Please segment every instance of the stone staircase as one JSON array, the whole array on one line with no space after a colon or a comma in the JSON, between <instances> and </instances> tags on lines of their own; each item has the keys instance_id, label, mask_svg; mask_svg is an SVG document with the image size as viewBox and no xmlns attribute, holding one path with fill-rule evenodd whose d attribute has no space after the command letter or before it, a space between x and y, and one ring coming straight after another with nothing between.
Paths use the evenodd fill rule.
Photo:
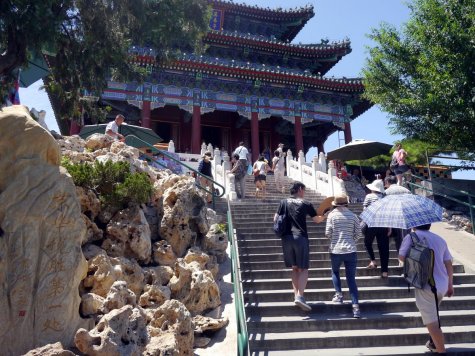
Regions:
<instances>
[{"instance_id":1,"label":"stone staircase","mask_svg":"<svg viewBox=\"0 0 475 356\"><path fill-rule=\"evenodd\" d=\"M358 244L358 262L357 281L360 295L361 319L352 319L348 290L343 276L345 305L337 305L330 302L334 292L332 284L328 248L328 240L323 237L325 223L317 225L309 220L308 224L311 249L309 279L305 296L313 311L305 313L294 305L289 270L284 266L280 239L275 236L272 230L272 220L280 199L286 196L276 190L273 176L268 176L267 200L263 201L250 197L255 193L253 177L246 177L247 199L232 204L233 223L237 233L249 338L251 353L255 355L394 355L423 354L426 350L424 346L428 336L414 302L412 289L410 293L401 275L394 243L391 242L389 278L385 280L381 279L379 270L373 271L365 268L369 261L362 240ZM475 275L465 274L463 265L455 264L454 271L455 297L444 300L441 309L441 320L450 354L475 355ZM305 197L317 207L324 198L308 189ZM350 209L359 214L362 209L361 205L351 205Z\"/></svg>"}]
</instances>

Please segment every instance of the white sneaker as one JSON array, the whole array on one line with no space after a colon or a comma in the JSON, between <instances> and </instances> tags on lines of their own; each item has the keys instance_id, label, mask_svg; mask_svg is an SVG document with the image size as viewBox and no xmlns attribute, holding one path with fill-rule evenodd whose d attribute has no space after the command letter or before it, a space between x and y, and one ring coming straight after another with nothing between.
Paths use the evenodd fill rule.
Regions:
<instances>
[{"instance_id":1,"label":"white sneaker","mask_svg":"<svg viewBox=\"0 0 475 356\"><path fill-rule=\"evenodd\" d=\"M305 300L304 297L300 296L297 296L295 299L294 303L301 309L304 311L308 311L307 312L312 310L311 306L308 305Z\"/></svg>"},{"instance_id":2,"label":"white sneaker","mask_svg":"<svg viewBox=\"0 0 475 356\"><path fill-rule=\"evenodd\" d=\"M333 302L339 304L343 304L343 298L342 294L338 293L336 293L333 298L332 301Z\"/></svg>"}]
</instances>

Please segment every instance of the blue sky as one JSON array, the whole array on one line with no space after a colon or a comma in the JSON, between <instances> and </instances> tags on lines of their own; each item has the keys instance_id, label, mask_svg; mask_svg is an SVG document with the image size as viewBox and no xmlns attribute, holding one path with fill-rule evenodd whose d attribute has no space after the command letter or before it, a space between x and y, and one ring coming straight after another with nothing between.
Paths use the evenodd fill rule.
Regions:
<instances>
[{"instance_id":1,"label":"blue sky","mask_svg":"<svg viewBox=\"0 0 475 356\"><path fill-rule=\"evenodd\" d=\"M409 10L405 1L399 0L316 0L312 1L304 0L235 0L235 2L243 2L254 5L274 8L278 7L287 8L299 7L311 3L314 7L315 15L306 25L295 39L294 43L319 43L322 38L327 38L331 41L341 40L347 37L352 41L352 52L341 60L327 75L338 77L344 76L349 77L360 76L367 56L367 46L373 45L367 35L373 28L378 27L380 23L387 22L399 28L409 17ZM390 134L388 126L388 116L377 107L373 107L355 120L352 124L352 131L354 140L358 138L392 143L402 137ZM28 88L20 90L20 99L22 103L30 107L34 107L38 110L43 109L47 111L46 121L51 129L58 130L49 101L44 91L39 91L42 82L38 82ZM330 137L325 146L327 152L339 147L338 135L334 134ZM475 172L468 172L456 173L456 178L475 179Z\"/></svg>"}]
</instances>

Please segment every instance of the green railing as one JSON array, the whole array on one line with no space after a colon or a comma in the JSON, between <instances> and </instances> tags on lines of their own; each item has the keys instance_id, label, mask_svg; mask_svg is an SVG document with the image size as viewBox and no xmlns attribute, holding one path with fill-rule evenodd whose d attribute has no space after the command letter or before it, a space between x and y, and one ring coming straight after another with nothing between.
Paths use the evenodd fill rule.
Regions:
<instances>
[{"instance_id":1,"label":"green railing","mask_svg":"<svg viewBox=\"0 0 475 356\"><path fill-rule=\"evenodd\" d=\"M455 202L468 208L470 213L470 218L472 226L472 232L475 236L475 195L468 192L448 187L442 183L437 181L429 180L419 176L412 174L410 174L411 180L405 182L409 185L412 192L414 193L415 189L421 189L429 192L435 195L440 196L447 199ZM460 200L454 196L442 193L433 188L436 184L445 190L456 193L456 195L465 197L467 201ZM432 184L432 189L423 185L417 182L426 182Z\"/></svg>"},{"instance_id":2,"label":"green railing","mask_svg":"<svg viewBox=\"0 0 475 356\"><path fill-rule=\"evenodd\" d=\"M230 203L228 198L227 224L228 226L228 239L230 244L232 268L232 280L234 288L237 328L237 338L238 356L245 356L249 355L249 348L246 318L240 273L240 266L237 242L234 230L232 217Z\"/></svg>"},{"instance_id":3,"label":"green railing","mask_svg":"<svg viewBox=\"0 0 475 356\"><path fill-rule=\"evenodd\" d=\"M212 205L215 210L215 199L224 196L225 192L225 187L211 178L201 173L195 169L164 151L158 149L152 145L134 135L127 135L124 142L131 146L136 147L146 147L151 149L152 153L158 153L164 156L173 161L178 163L182 166L195 173L197 177L199 176L205 179L211 183L212 187L211 191L202 186L198 182L197 187L211 195L212 199ZM169 168L165 165L152 157L147 157L148 160L152 161L161 166L165 168ZM221 190L221 191L214 189L214 186L218 186Z\"/></svg>"}]
</instances>

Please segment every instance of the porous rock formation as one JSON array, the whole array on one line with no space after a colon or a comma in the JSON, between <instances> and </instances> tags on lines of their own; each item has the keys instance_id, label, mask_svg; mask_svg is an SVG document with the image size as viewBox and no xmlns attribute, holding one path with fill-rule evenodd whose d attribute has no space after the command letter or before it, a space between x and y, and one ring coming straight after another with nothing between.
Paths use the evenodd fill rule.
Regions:
<instances>
[{"instance_id":1,"label":"porous rock formation","mask_svg":"<svg viewBox=\"0 0 475 356\"><path fill-rule=\"evenodd\" d=\"M54 138L31 118L25 107L13 106L0 111L0 167L0 343L3 355L19 355L37 347L60 341L66 348L73 344L74 334L79 327L87 327L87 322L80 317L79 310L80 299L78 288L81 280L86 275L87 264L81 251L81 245L86 233L86 225L81 216L81 209L74 184L64 169L60 168L60 149Z\"/></svg>"},{"instance_id":2,"label":"porous rock formation","mask_svg":"<svg viewBox=\"0 0 475 356\"><path fill-rule=\"evenodd\" d=\"M60 340L68 348L74 338L75 347L86 355L193 355L193 344L203 346L209 342L209 335L203 338L204 322L197 318L195 324L191 318L217 307L221 304L219 289L215 281L224 246L219 234L209 226L217 222L216 214L206 208L202 193L195 186L191 178L157 170L138 158L138 150L97 133L85 141L77 137L66 137L58 141L64 155L73 163L91 164L95 161L124 161L129 163L132 172L145 172L154 186L154 195L148 205L131 205L123 209L103 205L95 191L73 185L68 177L61 172L69 186L55 184L64 191L70 189L75 205L67 210L74 213L77 232L68 234L71 243L66 254L76 251L82 259L82 269L72 269L68 292L76 297L70 305L69 313L61 315L69 320L67 342L60 338L48 339L23 350ZM53 158L58 172L59 153L57 144L53 142ZM226 321L209 318L207 323L211 325L224 326ZM89 321L89 325L80 325L80 314ZM0 186L0 201L5 192Z\"/></svg>"}]
</instances>

